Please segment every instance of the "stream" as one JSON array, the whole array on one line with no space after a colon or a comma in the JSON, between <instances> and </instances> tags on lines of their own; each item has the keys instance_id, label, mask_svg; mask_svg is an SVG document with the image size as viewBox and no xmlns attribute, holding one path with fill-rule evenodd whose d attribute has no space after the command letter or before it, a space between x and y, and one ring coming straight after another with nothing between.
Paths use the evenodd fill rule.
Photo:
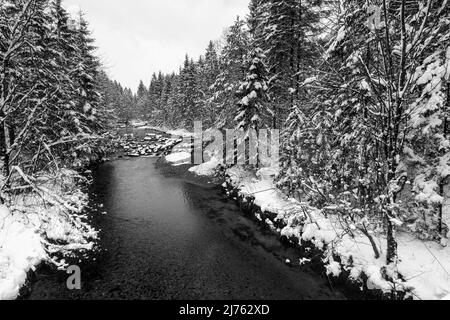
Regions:
<instances>
[{"instance_id":1,"label":"stream","mask_svg":"<svg viewBox=\"0 0 450 320\"><path fill-rule=\"evenodd\" d=\"M66 286L67 274L46 268L40 268L32 282L28 299L87 299L216 300L237 300L282 299L293 300L316 299L344 299L343 294L330 289L325 279L313 273L300 270L298 254L295 249L283 245L276 235L242 214L237 204L226 197L218 186L207 179L195 177L187 171L188 166L173 167L159 158L124 158L102 164L95 172L90 201L103 204L107 215L96 215L95 224L101 231L100 249L90 261L81 263L82 290L69 291ZM292 260L292 266L285 263L286 259Z\"/></svg>"}]
</instances>

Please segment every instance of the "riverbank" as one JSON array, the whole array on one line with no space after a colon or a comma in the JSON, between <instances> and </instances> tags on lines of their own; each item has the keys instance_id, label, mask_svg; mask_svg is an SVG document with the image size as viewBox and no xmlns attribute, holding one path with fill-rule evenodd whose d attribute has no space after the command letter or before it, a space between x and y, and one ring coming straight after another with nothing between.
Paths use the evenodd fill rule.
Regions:
<instances>
[{"instance_id":1,"label":"riverbank","mask_svg":"<svg viewBox=\"0 0 450 320\"><path fill-rule=\"evenodd\" d=\"M55 172L42 173L32 180L27 177L17 168L20 177L26 182L24 186L8 195L8 205L0 205L0 300L8 300L21 299L29 293L30 284L35 277L37 271L48 268L54 271L64 271L71 265L88 259L96 249L99 238L99 230L93 227L92 219L94 214L105 214L102 205L91 207L89 189L92 182L92 173L99 164L109 160L108 155L112 155L115 151L114 142L110 139L100 153L96 153L89 159L80 160L75 169L59 167Z\"/></svg>"},{"instance_id":2,"label":"riverbank","mask_svg":"<svg viewBox=\"0 0 450 320\"><path fill-rule=\"evenodd\" d=\"M9 300L16 299L32 273L43 263L51 265L56 269L66 269L69 259L80 259L94 249L98 236L98 231L93 228L90 223L90 217L85 212L89 199L87 192L90 170L86 170L81 174L72 170L61 170L51 175L43 176L33 183L34 191L19 193L12 198L10 207L5 205L0 206L0 300Z\"/></svg>"},{"instance_id":3,"label":"riverbank","mask_svg":"<svg viewBox=\"0 0 450 320\"><path fill-rule=\"evenodd\" d=\"M238 167L234 167L224 170L221 161L213 158L200 166L194 166L189 170L200 175L214 175L218 170L226 176L226 182L223 186L230 198L235 199L249 216L259 221L278 234L282 241L287 241L297 248L303 255L302 260L290 262L300 267L310 266L330 279L330 282L343 288L353 297L388 299L414 299L435 300L448 299L450 292L450 277L446 269L450 264L450 249L430 241L423 241L405 232L399 232L397 236L399 247L399 262L394 270L385 264L386 241L382 234L373 234L372 238L380 251L380 256L376 257L373 248L374 243L363 233L352 227L344 228L338 216L328 215L323 211L285 196L275 185L276 170L265 169L254 172Z\"/></svg>"},{"instance_id":4,"label":"riverbank","mask_svg":"<svg viewBox=\"0 0 450 320\"><path fill-rule=\"evenodd\" d=\"M298 261L290 262L301 268L310 267L327 278L331 285L343 290L350 299L402 299L406 297L404 290L394 290L390 283L382 278L381 268L372 266L364 266L361 260L368 257L372 254L369 243L363 239L358 239L359 245L367 250L346 257L336 250L342 243L344 235L339 233L337 225L320 214L318 210L308 205L286 197L277 189L273 179L277 173L267 168L254 173L237 167L226 170L225 192L237 200L244 212L254 219L262 223L279 235L281 241L287 242L299 250L302 254L302 258Z\"/></svg>"}]
</instances>

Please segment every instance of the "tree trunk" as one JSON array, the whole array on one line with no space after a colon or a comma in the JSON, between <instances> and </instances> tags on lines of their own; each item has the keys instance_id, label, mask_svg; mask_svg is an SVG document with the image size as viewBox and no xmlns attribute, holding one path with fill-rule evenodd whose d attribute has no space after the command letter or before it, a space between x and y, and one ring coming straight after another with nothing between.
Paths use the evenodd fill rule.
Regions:
<instances>
[{"instance_id":1,"label":"tree trunk","mask_svg":"<svg viewBox=\"0 0 450 320\"><path fill-rule=\"evenodd\" d=\"M390 214L386 214L387 240L387 264L389 264L396 263L397 259L397 251L398 245L395 238L395 232L393 223L391 221Z\"/></svg>"},{"instance_id":2,"label":"tree trunk","mask_svg":"<svg viewBox=\"0 0 450 320\"><path fill-rule=\"evenodd\" d=\"M3 60L2 70L3 80L1 84L2 85L1 92L1 97L0 102L1 100L0 111L0 118L2 119L0 124L3 135L3 139L2 144L4 154L3 155L3 162L2 173L6 179L10 176L9 150L11 146L10 139L10 133L6 121L6 99L8 95L8 83L7 76L8 64L8 60ZM1 186L2 188L5 186Z\"/></svg>"},{"instance_id":3,"label":"tree trunk","mask_svg":"<svg viewBox=\"0 0 450 320\"><path fill-rule=\"evenodd\" d=\"M444 120L443 135L445 139L447 138L448 134L448 116L447 118L448 107L450 103L450 82L448 83L447 84L447 99L444 111ZM441 236L446 236L444 235L443 234L443 209L444 203L439 204L438 221L438 231ZM445 177L440 177L439 184L439 195L445 199L445 184L446 180ZM446 151L442 151L442 156L445 152Z\"/></svg>"},{"instance_id":4,"label":"tree trunk","mask_svg":"<svg viewBox=\"0 0 450 320\"><path fill-rule=\"evenodd\" d=\"M438 214L438 229L439 235L444 236L443 233L443 203L441 203L440 205L439 203ZM446 179L441 179L440 181L439 188L439 192L442 197L444 197L444 180Z\"/></svg>"},{"instance_id":5,"label":"tree trunk","mask_svg":"<svg viewBox=\"0 0 450 320\"><path fill-rule=\"evenodd\" d=\"M4 146L5 150L4 159L4 169L3 167L5 178L9 177L10 173L10 151L12 143L11 142L11 137L10 133L11 133L10 129L5 120L4 122L3 120L2 127L4 135Z\"/></svg>"},{"instance_id":6,"label":"tree trunk","mask_svg":"<svg viewBox=\"0 0 450 320\"><path fill-rule=\"evenodd\" d=\"M395 238L395 226L391 220L395 215L392 209L391 210L392 205L396 203L397 193L392 194L388 194L389 207L386 210L385 215L385 219L387 234L387 254L386 256L387 260L387 264L395 264L397 261L397 250L398 246L397 242ZM395 180L396 163L393 144L391 141L394 139L390 139L390 144L388 148L388 166L387 183L388 185ZM391 128L387 129L391 131Z\"/></svg>"},{"instance_id":7,"label":"tree trunk","mask_svg":"<svg viewBox=\"0 0 450 320\"><path fill-rule=\"evenodd\" d=\"M374 251L375 259L379 259L381 255L380 256L380 251L377 244L376 243L374 238L366 228L364 225L364 228L360 228L359 230L368 238L371 244L373 251Z\"/></svg>"}]
</instances>

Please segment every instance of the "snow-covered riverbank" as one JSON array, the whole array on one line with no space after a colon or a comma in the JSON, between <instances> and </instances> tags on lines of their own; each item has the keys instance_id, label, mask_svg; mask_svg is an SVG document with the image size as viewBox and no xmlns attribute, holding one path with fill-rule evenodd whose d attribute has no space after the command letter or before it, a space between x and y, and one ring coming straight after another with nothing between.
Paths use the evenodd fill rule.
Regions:
<instances>
[{"instance_id":1,"label":"snow-covered riverbank","mask_svg":"<svg viewBox=\"0 0 450 320\"><path fill-rule=\"evenodd\" d=\"M0 300L8 300L15 299L19 294L20 289L26 282L28 272L34 269L39 263L47 258L47 254L44 247L44 239L39 235L36 227L31 225L23 217L13 216L10 211L5 205L0 206L0 219L1 223L0 230L0 241L1 245L0 252Z\"/></svg>"},{"instance_id":2,"label":"snow-covered riverbank","mask_svg":"<svg viewBox=\"0 0 450 320\"><path fill-rule=\"evenodd\" d=\"M345 275L350 281L360 283L362 289L379 290L386 294L396 291L406 293L406 297L410 297L418 299L448 299L450 292L450 278L445 268L450 266L450 249L433 242L419 240L407 233L399 232L397 236L399 247L399 262L396 270L392 270L385 264L386 258L385 237L379 233L373 235L381 252L380 258L376 258L369 238L354 228L350 234L343 226L338 216L324 214L324 212L308 205L286 197L276 188L273 178L275 173L270 170L261 170L255 174L238 167L227 170L228 182L231 187L237 189L241 197L248 199L260 208L262 213L270 212L275 214L276 218L272 222L269 218L266 222L269 226L280 223L285 226L276 231L300 246L304 243L312 243L315 249L323 250L323 261L328 276L337 278ZM306 261L299 261L300 265Z\"/></svg>"},{"instance_id":3,"label":"snow-covered riverbank","mask_svg":"<svg viewBox=\"0 0 450 320\"><path fill-rule=\"evenodd\" d=\"M12 199L9 207L0 205L0 300L10 300L18 297L22 286L26 283L28 273L34 270L41 263L46 262L53 265L57 268L63 269L69 266L65 260L93 249L97 236L97 231L90 226L87 215L83 213L88 203L88 196L84 187L88 181L76 172L67 170L62 170L53 176L42 177L39 182L35 184L36 190L16 196Z\"/></svg>"},{"instance_id":4,"label":"snow-covered riverbank","mask_svg":"<svg viewBox=\"0 0 450 320\"><path fill-rule=\"evenodd\" d=\"M226 170L227 181L224 185L232 197L238 198L241 203L251 203L258 210L253 210L256 218L265 223L280 235L288 239L296 246L313 246L305 250L320 250L327 275L331 278L344 278L350 283L358 285L361 290L374 290L389 296L394 292L399 293L399 297L430 300L450 299L450 276L448 272L450 265L450 249L434 242L421 240L406 232L398 232L397 237L399 248L399 261L396 270L386 264L386 240L382 234L371 234L381 254L378 258L374 255L373 245L368 237L354 227L344 228L339 216L327 214L323 211L287 197L276 187L275 178L277 171L270 168L262 169L255 173L238 166ZM223 163L214 157L202 165L192 167L190 171L199 175L214 175L219 168L223 170ZM292 263L302 265L310 261L306 259Z\"/></svg>"}]
</instances>

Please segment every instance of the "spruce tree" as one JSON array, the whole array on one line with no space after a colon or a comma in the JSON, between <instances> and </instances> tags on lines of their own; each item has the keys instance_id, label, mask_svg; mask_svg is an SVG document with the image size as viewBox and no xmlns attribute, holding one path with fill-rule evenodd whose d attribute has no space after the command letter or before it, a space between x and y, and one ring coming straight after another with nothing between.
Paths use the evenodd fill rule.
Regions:
<instances>
[{"instance_id":1,"label":"spruce tree","mask_svg":"<svg viewBox=\"0 0 450 320\"><path fill-rule=\"evenodd\" d=\"M233 26L230 27L226 36L226 42L220 56L220 72L213 86L211 102L214 107L214 112L218 115L216 122L218 126L222 128L228 126L232 127L234 120L234 107L238 104L238 99L235 94L239 87L247 72L245 60L249 51L250 43L249 35L245 25L245 21L238 18L235 22Z\"/></svg>"},{"instance_id":2,"label":"spruce tree","mask_svg":"<svg viewBox=\"0 0 450 320\"><path fill-rule=\"evenodd\" d=\"M247 132L251 129L258 131L264 123L263 120L263 115L265 114L267 106L267 70L264 62L265 56L260 48L254 48L249 54L247 60L248 72L237 93L237 97L239 98L237 114L235 118L238 130L243 130Z\"/></svg>"}]
</instances>

